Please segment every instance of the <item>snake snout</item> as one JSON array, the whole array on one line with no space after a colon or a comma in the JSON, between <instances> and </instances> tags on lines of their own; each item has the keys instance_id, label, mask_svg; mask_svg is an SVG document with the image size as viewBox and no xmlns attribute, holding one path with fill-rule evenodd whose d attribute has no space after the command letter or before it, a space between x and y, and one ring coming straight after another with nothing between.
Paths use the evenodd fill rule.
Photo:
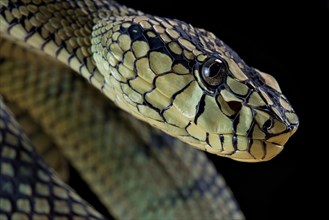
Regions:
<instances>
[{"instance_id":1,"label":"snake snout","mask_svg":"<svg viewBox=\"0 0 329 220\"><path fill-rule=\"evenodd\" d=\"M267 135L268 137L266 141L283 146L284 145L286 144L288 140L296 131L298 127L298 124L290 124L282 122L274 122L276 123L276 127L274 128L272 128L267 131ZM286 128L283 130L281 129Z\"/></svg>"},{"instance_id":2,"label":"snake snout","mask_svg":"<svg viewBox=\"0 0 329 220\"><path fill-rule=\"evenodd\" d=\"M298 119L294 117L294 122L291 117L290 121L287 116L286 118L287 113L292 114L292 110L289 112L281 110L282 111L277 110L267 111L258 110L255 110L256 113L255 118L255 124L253 130L253 141L258 143L262 147L258 147L259 151L263 153L262 161L266 161L271 159L281 152L284 146L287 142L290 137L295 133L298 127Z\"/></svg>"}]
</instances>

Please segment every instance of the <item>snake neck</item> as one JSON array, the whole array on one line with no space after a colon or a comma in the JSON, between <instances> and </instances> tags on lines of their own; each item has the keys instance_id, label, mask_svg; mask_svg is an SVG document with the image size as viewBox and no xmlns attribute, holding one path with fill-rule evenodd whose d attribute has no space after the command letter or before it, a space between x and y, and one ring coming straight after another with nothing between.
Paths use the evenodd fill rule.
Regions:
<instances>
[{"instance_id":1,"label":"snake neck","mask_svg":"<svg viewBox=\"0 0 329 220\"><path fill-rule=\"evenodd\" d=\"M44 55L46 54L60 61L85 77L91 81L93 77L97 77L97 81L102 81L98 74L92 58L91 49L91 35L93 27L101 20L110 17L139 15L143 13L119 4L115 1L104 1L100 0L92 1L74 1L54 0L52 1L45 1L25 3L21 1L15 3L11 1L5 1L0 3L0 25L1 37L5 38L31 50L33 50ZM100 82L95 83L100 87Z\"/></svg>"}]
</instances>

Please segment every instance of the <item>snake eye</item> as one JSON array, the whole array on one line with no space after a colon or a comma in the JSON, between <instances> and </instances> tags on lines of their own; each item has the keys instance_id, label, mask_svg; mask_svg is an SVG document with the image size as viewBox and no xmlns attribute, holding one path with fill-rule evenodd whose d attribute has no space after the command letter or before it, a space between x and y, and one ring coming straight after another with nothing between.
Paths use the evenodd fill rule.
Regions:
<instances>
[{"instance_id":1,"label":"snake eye","mask_svg":"<svg viewBox=\"0 0 329 220\"><path fill-rule=\"evenodd\" d=\"M202 72L202 77L203 79L209 86L214 87L220 85L224 79L225 76L228 71L228 66L225 60L221 58L210 58L203 64L201 72Z\"/></svg>"}]
</instances>

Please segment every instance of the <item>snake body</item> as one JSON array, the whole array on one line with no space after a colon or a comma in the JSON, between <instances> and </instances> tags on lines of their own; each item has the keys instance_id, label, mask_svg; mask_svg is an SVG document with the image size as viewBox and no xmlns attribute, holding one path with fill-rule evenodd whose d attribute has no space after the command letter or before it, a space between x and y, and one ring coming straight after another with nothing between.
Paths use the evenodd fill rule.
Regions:
<instances>
[{"instance_id":1,"label":"snake body","mask_svg":"<svg viewBox=\"0 0 329 220\"><path fill-rule=\"evenodd\" d=\"M59 179L34 150L32 143L42 149L54 149L48 165L53 163L59 175L65 177L65 163L60 163L62 156L72 164L116 218L182 218L239 219L244 218L225 183L202 152L185 145L191 145L198 149L237 160L251 162L266 161L277 155L299 124L297 116L273 77L247 65L235 52L213 34L203 29L196 28L182 21L149 15L121 5L113 1L51 1L14 1L0 0L0 74L0 93L17 116L25 131L30 131L30 142L2 100L0 109L1 157L0 219L63 218L72 216L95 219L103 218ZM148 127L141 120L169 134L169 136Z\"/></svg>"}]
</instances>

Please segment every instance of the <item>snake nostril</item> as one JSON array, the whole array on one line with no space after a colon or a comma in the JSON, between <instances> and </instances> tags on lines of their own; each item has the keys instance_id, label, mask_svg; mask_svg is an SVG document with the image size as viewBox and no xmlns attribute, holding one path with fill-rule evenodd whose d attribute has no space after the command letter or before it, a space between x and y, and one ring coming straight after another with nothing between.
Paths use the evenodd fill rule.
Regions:
<instances>
[{"instance_id":1,"label":"snake nostril","mask_svg":"<svg viewBox=\"0 0 329 220\"><path fill-rule=\"evenodd\" d=\"M231 109L235 112L239 112L241 110L242 106L243 105L239 102L235 101L231 101L227 102L227 103Z\"/></svg>"},{"instance_id":2,"label":"snake nostril","mask_svg":"<svg viewBox=\"0 0 329 220\"><path fill-rule=\"evenodd\" d=\"M272 120L269 119L266 121L265 122L263 125L263 130L269 130L273 127L273 123Z\"/></svg>"}]
</instances>

